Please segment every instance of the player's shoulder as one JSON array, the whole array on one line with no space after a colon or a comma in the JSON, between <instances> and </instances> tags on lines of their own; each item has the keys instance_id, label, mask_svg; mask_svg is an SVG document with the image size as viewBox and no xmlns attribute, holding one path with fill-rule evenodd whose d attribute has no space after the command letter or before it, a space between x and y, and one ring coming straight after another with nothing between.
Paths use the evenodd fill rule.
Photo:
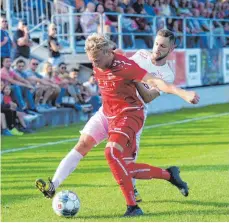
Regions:
<instances>
[{"instance_id":1,"label":"player's shoulder","mask_svg":"<svg viewBox=\"0 0 229 223\"><path fill-rule=\"evenodd\" d=\"M133 63L133 61L132 61L128 58L124 56L119 54L115 54L115 56L113 62L111 66L111 68L115 68L121 66L128 65L132 65Z\"/></svg>"},{"instance_id":2,"label":"player's shoulder","mask_svg":"<svg viewBox=\"0 0 229 223\"><path fill-rule=\"evenodd\" d=\"M132 56L136 55L142 58L147 59L150 57L151 57L151 52L144 49L140 49L142 50L139 50Z\"/></svg>"}]
</instances>

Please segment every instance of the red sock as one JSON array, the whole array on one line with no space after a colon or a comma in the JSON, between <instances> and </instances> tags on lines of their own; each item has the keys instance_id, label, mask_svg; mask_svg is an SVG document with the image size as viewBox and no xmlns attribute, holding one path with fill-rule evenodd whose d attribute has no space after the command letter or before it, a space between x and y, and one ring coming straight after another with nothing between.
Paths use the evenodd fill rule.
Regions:
<instances>
[{"instance_id":1,"label":"red sock","mask_svg":"<svg viewBox=\"0 0 229 223\"><path fill-rule=\"evenodd\" d=\"M130 206L136 205L136 203L134 195L134 191L131 179L132 178L128 171L125 163L122 158L122 153L118 149L111 147L107 147L105 150L105 155L111 170L116 181L119 184L123 194L125 197L127 205L132 205Z\"/></svg>"},{"instance_id":2,"label":"red sock","mask_svg":"<svg viewBox=\"0 0 229 223\"><path fill-rule=\"evenodd\" d=\"M131 163L127 165L128 170L132 177L132 178L139 179L150 179L154 178L157 179L162 179L169 180L170 178L170 173L166 170L156 167L151 166L147 164L135 163Z\"/></svg>"}]
</instances>

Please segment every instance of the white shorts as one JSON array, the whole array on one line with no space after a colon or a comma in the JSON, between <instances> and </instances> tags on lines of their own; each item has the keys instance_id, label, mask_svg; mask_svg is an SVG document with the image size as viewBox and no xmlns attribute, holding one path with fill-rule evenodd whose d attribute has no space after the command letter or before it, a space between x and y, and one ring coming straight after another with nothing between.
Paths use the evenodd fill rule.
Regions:
<instances>
[{"instance_id":1,"label":"white shorts","mask_svg":"<svg viewBox=\"0 0 229 223\"><path fill-rule=\"evenodd\" d=\"M101 106L100 108L89 120L84 127L83 130L80 131L81 134L85 134L89 135L94 138L95 142L96 140L96 145L100 144L103 141L108 138L108 122L106 117L103 112L103 108ZM136 136L137 151L136 156L136 158L139 151L140 139L143 129L143 126L139 131ZM147 114L146 110L144 110L145 120Z\"/></svg>"}]
</instances>

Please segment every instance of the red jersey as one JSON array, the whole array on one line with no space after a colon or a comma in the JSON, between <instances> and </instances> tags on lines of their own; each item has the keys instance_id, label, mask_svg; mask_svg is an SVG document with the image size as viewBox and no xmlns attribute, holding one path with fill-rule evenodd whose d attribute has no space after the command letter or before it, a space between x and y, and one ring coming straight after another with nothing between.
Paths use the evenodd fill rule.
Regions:
<instances>
[{"instance_id":1,"label":"red jersey","mask_svg":"<svg viewBox=\"0 0 229 223\"><path fill-rule=\"evenodd\" d=\"M119 54L114 54L114 59L111 66L107 70L103 71L100 70L95 67L93 69L95 77L98 83L102 97L103 107L103 111L106 116L110 117L114 117L124 111L129 110L138 109L144 107L141 101L138 97L136 92L136 88L133 80L141 81L148 72L141 68L133 61Z\"/></svg>"}]
</instances>

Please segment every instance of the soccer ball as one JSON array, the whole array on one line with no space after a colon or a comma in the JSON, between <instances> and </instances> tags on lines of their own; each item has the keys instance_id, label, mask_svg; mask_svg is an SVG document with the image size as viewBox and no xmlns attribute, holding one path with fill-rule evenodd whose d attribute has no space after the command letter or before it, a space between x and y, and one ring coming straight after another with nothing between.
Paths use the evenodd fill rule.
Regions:
<instances>
[{"instance_id":1,"label":"soccer ball","mask_svg":"<svg viewBox=\"0 0 229 223\"><path fill-rule=\"evenodd\" d=\"M54 211L58 216L71 217L75 216L78 212L80 207L80 201L77 195L73 192L68 190L63 190L65 191L58 192L55 196L52 202L52 207Z\"/></svg>"}]
</instances>

